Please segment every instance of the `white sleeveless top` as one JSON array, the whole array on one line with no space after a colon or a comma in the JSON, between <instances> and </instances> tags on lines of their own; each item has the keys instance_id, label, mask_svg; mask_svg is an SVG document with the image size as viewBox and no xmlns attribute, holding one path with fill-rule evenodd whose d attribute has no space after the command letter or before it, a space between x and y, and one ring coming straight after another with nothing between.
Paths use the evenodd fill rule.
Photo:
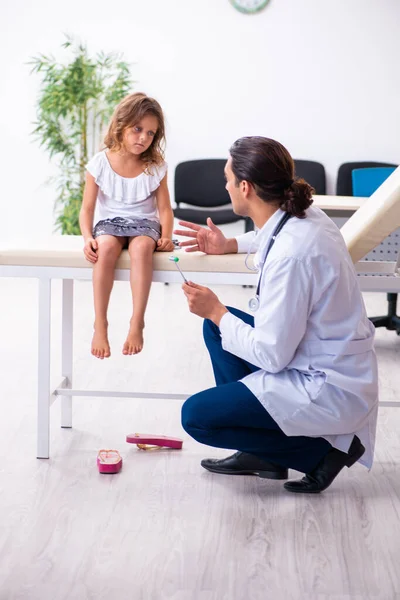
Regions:
<instances>
[{"instance_id":1,"label":"white sleeveless top","mask_svg":"<svg viewBox=\"0 0 400 600\"><path fill-rule=\"evenodd\" d=\"M99 188L97 198L94 224L99 221L116 217L129 218L144 218L159 221L155 193L167 171L167 165L165 161L160 165L151 165L149 169L150 174L143 173L136 177L130 178L120 176L113 170L106 154L105 149L92 157L86 166L87 171L93 176Z\"/></svg>"}]
</instances>

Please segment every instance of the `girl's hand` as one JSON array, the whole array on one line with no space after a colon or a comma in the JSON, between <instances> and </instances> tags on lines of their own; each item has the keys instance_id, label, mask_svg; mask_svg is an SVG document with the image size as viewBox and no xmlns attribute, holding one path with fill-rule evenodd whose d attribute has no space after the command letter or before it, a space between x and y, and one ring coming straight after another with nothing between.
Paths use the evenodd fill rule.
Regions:
<instances>
[{"instance_id":1,"label":"girl's hand","mask_svg":"<svg viewBox=\"0 0 400 600\"><path fill-rule=\"evenodd\" d=\"M98 257L96 253L97 249L98 249L98 245L97 241L93 238L87 238L85 241L84 249L84 253L85 257L89 262L94 263L97 261Z\"/></svg>"},{"instance_id":2,"label":"girl's hand","mask_svg":"<svg viewBox=\"0 0 400 600\"><path fill-rule=\"evenodd\" d=\"M156 251L161 252L170 252L174 250L174 245L171 239L167 238L160 238L157 242L157 244Z\"/></svg>"},{"instance_id":3,"label":"girl's hand","mask_svg":"<svg viewBox=\"0 0 400 600\"><path fill-rule=\"evenodd\" d=\"M203 318L211 319L218 327L222 317L228 310L219 300L217 296L208 288L189 281L181 286L188 301L189 311Z\"/></svg>"}]
</instances>

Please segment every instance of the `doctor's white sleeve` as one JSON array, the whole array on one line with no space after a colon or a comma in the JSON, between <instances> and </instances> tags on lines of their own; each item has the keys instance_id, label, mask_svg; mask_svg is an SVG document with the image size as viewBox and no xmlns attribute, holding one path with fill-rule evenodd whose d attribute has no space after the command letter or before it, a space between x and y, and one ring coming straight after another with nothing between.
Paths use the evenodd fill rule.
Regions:
<instances>
[{"instance_id":1,"label":"doctor's white sleeve","mask_svg":"<svg viewBox=\"0 0 400 600\"><path fill-rule=\"evenodd\" d=\"M292 257L286 257L273 260L265 266L261 281L260 307L255 314L255 327L253 328L231 313L226 313L219 322L223 348L233 354L268 372L275 373L285 368L291 361L306 331L311 302L312 272L309 264Z\"/></svg>"},{"instance_id":2,"label":"doctor's white sleeve","mask_svg":"<svg viewBox=\"0 0 400 600\"><path fill-rule=\"evenodd\" d=\"M249 251L250 247L254 253L258 248L258 244L255 243L256 233L255 231L251 231L235 237L238 245L238 253L246 253Z\"/></svg>"}]
</instances>

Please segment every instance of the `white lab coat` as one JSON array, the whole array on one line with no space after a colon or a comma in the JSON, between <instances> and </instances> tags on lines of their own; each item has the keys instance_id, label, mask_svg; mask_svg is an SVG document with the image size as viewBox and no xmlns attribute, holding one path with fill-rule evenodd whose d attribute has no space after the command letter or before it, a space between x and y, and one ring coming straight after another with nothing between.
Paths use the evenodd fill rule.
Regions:
<instances>
[{"instance_id":1,"label":"white lab coat","mask_svg":"<svg viewBox=\"0 0 400 600\"><path fill-rule=\"evenodd\" d=\"M340 450L347 452L355 433L367 449L360 462L368 467L372 467L378 403L378 381L376 356L373 347L374 327L367 317L355 270L339 229L320 209L312 207L307 210L305 219L290 218L278 235L263 269L260 293L260 306L255 315L254 329L229 312L221 318L220 327L223 348L259 367L258 371L247 376L241 380L253 393L287 435L298 436L323 437ZM273 231L284 213L279 209L257 234L253 232L238 237L238 252L245 252L259 246L253 262L258 268L263 259Z\"/></svg>"}]
</instances>

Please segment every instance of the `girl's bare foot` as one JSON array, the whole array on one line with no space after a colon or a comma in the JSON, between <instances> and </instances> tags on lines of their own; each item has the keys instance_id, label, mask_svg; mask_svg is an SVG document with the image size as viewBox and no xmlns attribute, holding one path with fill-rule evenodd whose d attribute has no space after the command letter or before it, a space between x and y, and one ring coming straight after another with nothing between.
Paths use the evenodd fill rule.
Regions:
<instances>
[{"instance_id":1,"label":"girl's bare foot","mask_svg":"<svg viewBox=\"0 0 400 600\"><path fill-rule=\"evenodd\" d=\"M108 338L108 323L99 323L95 322L94 328L94 332L92 342L92 346L91 351L92 355L100 359L103 359L109 357L111 353Z\"/></svg>"},{"instance_id":2,"label":"girl's bare foot","mask_svg":"<svg viewBox=\"0 0 400 600\"><path fill-rule=\"evenodd\" d=\"M128 335L123 347L123 351L122 351L124 355L132 355L141 352L143 345L143 335L144 323L131 320Z\"/></svg>"}]
</instances>

